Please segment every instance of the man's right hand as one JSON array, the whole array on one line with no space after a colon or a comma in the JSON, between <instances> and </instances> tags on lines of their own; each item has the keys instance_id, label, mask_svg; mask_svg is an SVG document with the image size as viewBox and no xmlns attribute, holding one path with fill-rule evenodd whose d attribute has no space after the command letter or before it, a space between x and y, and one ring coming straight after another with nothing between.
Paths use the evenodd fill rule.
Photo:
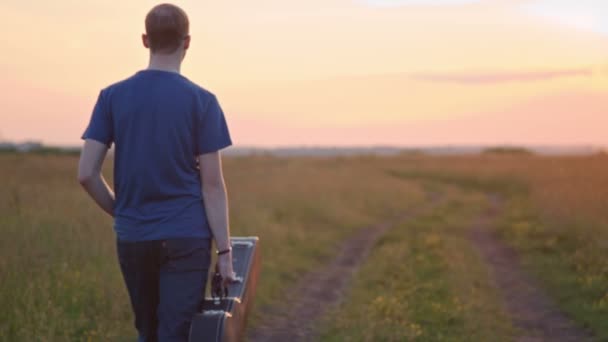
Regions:
<instances>
[{"instance_id":1,"label":"man's right hand","mask_svg":"<svg viewBox=\"0 0 608 342\"><path fill-rule=\"evenodd\" d=\"M236 275L233 270L232 257L232 252L227 253L218 256L218 265L219 271L223 281L223 286L226 286L231 283L237 282Z\"/></svg>"}]
</instances>

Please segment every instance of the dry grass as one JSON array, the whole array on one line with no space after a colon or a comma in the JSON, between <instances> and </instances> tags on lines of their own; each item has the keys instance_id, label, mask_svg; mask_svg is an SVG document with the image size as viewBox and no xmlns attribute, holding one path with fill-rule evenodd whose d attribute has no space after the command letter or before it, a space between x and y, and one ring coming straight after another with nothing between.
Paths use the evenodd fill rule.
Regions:
<instances>
[{"instance_id":1,"label":"dry grass","mask_svg":"<svg viewBox=\"0 0 608 342\"><path fill-rule=\"evenodd\" d=\"M503 237L520 252L525 267L542 280L546 288L559 304L580 326L591 329L599 340L608 340L608 260L606 256L608 251L608 159L605 154L591 156L567 157L515 156L469 156L434 158L402 158L399 166L387 163L386 168L390 174L397 175L413 180L447 183L479 191L500 193L507 199L505 212L500 230Z\"/></svg>"},{"instance_id":2,"label":"dry grass","mask_svg":"<svg viewBox=\"0 0 608 342\"><path fill-rule=\"evenodd\" d=\"M498 155L439 157L402 157L399 161L398 170L415 170L419 172L430 172L457 175L468 178L483 180L499 179L523 182L529 188L532 199L537 206L544 214L562 219L583 218L599 222L608 223L608 156L604 154L599 154L592 156L554 157L527 155ZM395 169L395 161L387 161L384 167L388 169Z\"/></svg>"},{"instance_id":3,"label":"dry grass","mask_svg":"<svg viewBox=\"0 0 608 342\"><path fill-rule=\"evenodd\" d=\"M334 341L511 341L514 332L488 270L468 238L470 230L488 204L483 195L455 190L444 186L444 203L430 213L395 228L383 238L357 276L347 300L328 318L323 340Z\"/></svg>"},{"instance_id":4,"label":"dry grass","mask_svg":"<svg viewBox=\"0 0 608 342\"><path fill-rule=\"evenodd\" d=\"M504 237L518 249L530 270L541 277L552 295L578 322L591 328L601 337L608 338L608 328L605 318L608 313L608 262L605 257L608 247L608 158L604 156L573 157L503 156L484 155L480 156L439 157L420 156L335 158L275 158L266 156L227 158L225 162L226 176L230 194L232 227L234 235L260 235L262 243L263 270L257 298L258 310L280 299L302 273L331 258L331 247L357 229L397 214L426 200L428 191L444 191L447 183L469 190L462 192L463 200L475 192L501 192L507 197L506 212L501 230ZM111 221L89 200L75 181L76 157L0 154L0 177L4 184L0 201L0 308L0 340L15 341L44 340L132 340L134 333L126 292L117 266ZM409 273L405 287L425 284L447 298L445 303L438 299L440 307L458 308L460 302L448 301L459 293L463 296L475 280L485 284L482 268L471 253L465 241L451 232L449 222L460 222L465 226L467 209L461 208L413 224L415 228L442 225L433 236L392 233L394 237L410 249L425 243L434 244L427 256L418 249L415 253L428 261L429 279L423 274ZM488 287L452 330L440 330L443 334L458 333L482 337L486 328L501 325L489 319L477 335L472 323L476 310L498 310L492 290ZM400 251L400 245L386 244L376 251L377 268L383 269L386 255ZM473 265L475 277L459 277L466 263ZM438 311L438 323L450 317L449 312ZM421 310L417 319L424 322L426 313ZM412 250L407 248L402 251L405 258ZM441 278L453 285L446 287Z\"/></svg>"},{"instance_id":5,"label":"dry grass","mask_svg":"<svg viewBox=\"0 0 608 342\"><path fill-rule=\"evenodd\" d=\"M0 222L3 237L0 241L0 320L0 339L11 341L43 340L132 340L134 333L128 300L117 264L111 219L103 214L84 193L75 180L77 157L63 156L9 155L0 155L0 177L5 184L0 201ZM263 307L280 297L286 288L304 272L327 259L334 244L358 228L398 214L420 200L424 194L417 185L388 177L374 167L374 158L336 159L284 159L265 157L227 158L225 162L226 176L230 194L233 235L259 235L262 242L263 267L257 300L258 308ZM112 166L108 163L105 170L107 175Z\"/></svg>"}]
</instances>

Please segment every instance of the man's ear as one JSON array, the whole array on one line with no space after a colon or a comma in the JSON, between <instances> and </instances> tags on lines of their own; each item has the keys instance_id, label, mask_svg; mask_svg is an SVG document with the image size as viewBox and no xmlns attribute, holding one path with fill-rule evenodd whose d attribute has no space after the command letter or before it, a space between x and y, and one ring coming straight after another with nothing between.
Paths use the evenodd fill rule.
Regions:
<instances>
[{"instance_id":1,"label":"man's ear","mask_svg":"<svg viewBox=\"0 0 608 342\"><path fill-rule=\"evenodd\" d=\"M184 50L187 50L189 47L191 39L191 37L192 36L188 35L184 38Z\"/></svg>"},{"instance_id":2,"label":"man's ear","mask_svg":"<svg viewBox=\"0 0 608 342\"><path fill-rule=\"evenodd\" d=\"M142 34L142 42L145 48L149 48L149 42L148 38L146 34Z\"/></svg>"}]
</instances>

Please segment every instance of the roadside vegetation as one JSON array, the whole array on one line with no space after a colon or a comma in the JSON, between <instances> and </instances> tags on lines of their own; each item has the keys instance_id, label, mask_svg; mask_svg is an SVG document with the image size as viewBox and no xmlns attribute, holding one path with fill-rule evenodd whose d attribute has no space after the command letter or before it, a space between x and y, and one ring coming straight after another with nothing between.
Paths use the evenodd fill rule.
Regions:
<instances>
[{"instance_id":1,"label":"roadside vegetation","mask_svg":"<svg viewBox=\"0 0 608 342\"><path fill-rule=\"evenodd\" d=\"M537 278L562 310L574 320L577 325L590 331L599 341L608 340L608 262L606 257L608 250L608 159L603 153L591 156L561 157L525 156L470 156L435 158L422 158L402 160L401 167L388 170L389 174L406 179L423 181L451 186L498 195L504 199L504 209L496 228L501 237L517 251L523 266L533 277Z\"/></svg>"},{"instance_id":2,"label":"roadside vegetation","mask_svg":"<svg viewBox=\"0 0 608 342\"><path fill-rule=\"evenodd\" d=\"M127 295L117 263L112 220L96 207L76 182L77 156L21 154L0 154L0 177L4 184L0 201L0 225L3 235L0 244L0 340L11 341L47 340L52 341L132 341L135 334ZM373 157L346 159L306 158L241 157L225 159L226 179L229 193L233 235L259 235L261 240L263 266L256 298L256 308L264 308L283 297L290 286L304 273L331 257L332 247L355 230L402 213L404 208L423 202L424 192L415 182L404 182L385 176L381 170L374 169ZM112 167L110 159L103 172L110 177ZM259 311L254 311L251 323L255 324Z\"/></svg>"},{"instance_id":3,"label":"roadside vegetation","mask_svg":"<svg viewBox=\"0 0 608 342\"><path fill-rule=\"evenodd\" d=\"M285 304L290 288L305 273L332 259L334 248L346 237L361 228L402 215L413 208L432 208L427 214L393 228L378 243L356 276L341 306L323 320L323 340L414 341L508 341L518 334L509 320L483 259L472 249L467 233L488 205L488 194L496 194L503 199L502 211L490 228L517 251L524 268L577 324L592 331L599 341L608 340L608 189L608 157L604 154L576 157L546 157L522 153L488 154L473 156L436 157L413 154L384 157L281 158L268 156L232 157L224 159L229 192L233 235L258 235L261 239L263 267L251 322L254 326L266 308ZM75 179L77 156L0 153L0 177L4 182L0 203L0 308L0 341L58 340L129 341L135 336L127 295L117 264L111 218L105 216L81 190ZM443 198L434 208L429 198L437 196ZM110 159L104 171L109 177L112 165Z\"/></svg>"},{"instance_id":4,"label":"roadside vegetation","mask_svg":"<svg viewBox=\"0 0 608 342\"><path fill-rule=\"evenodd\" d=\"M501 298L494 286L486 266L472 246L468 238L471 228L487 205L486 198L475 193L468 193L444 187L448 192L444 194L444 203L419 219L397 226L378 243L375 250L357 275L351 291L343 303L327 319L324 336L326 341L510 341L513 335L513 329L503 308Z\"/></svg>"}]
</instances>

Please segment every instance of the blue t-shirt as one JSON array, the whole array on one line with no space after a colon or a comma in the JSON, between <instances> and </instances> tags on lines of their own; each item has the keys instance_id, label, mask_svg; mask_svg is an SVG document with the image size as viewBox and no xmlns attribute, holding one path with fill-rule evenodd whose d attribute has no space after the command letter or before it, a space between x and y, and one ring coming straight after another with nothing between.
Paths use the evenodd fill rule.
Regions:
<instances>
[{"instance_id":1,"label":"blue t-shirt","mask_svg":"<svg viewBox=\"0 0 608 342\"><path fill-rule=\"evenodd\" d=\"M143 70L129 78L103 89L100 93L89 124L82 138L95 140L110 146L115 143L114 188L116 196L114 211L114 226L118 240L135 241L190 237L212 237L203 203L201 184L196 156L201 154L215 152L232 144L224 115L215 96L178 73L158 70Z\"/></svg>"}]
</instances>

